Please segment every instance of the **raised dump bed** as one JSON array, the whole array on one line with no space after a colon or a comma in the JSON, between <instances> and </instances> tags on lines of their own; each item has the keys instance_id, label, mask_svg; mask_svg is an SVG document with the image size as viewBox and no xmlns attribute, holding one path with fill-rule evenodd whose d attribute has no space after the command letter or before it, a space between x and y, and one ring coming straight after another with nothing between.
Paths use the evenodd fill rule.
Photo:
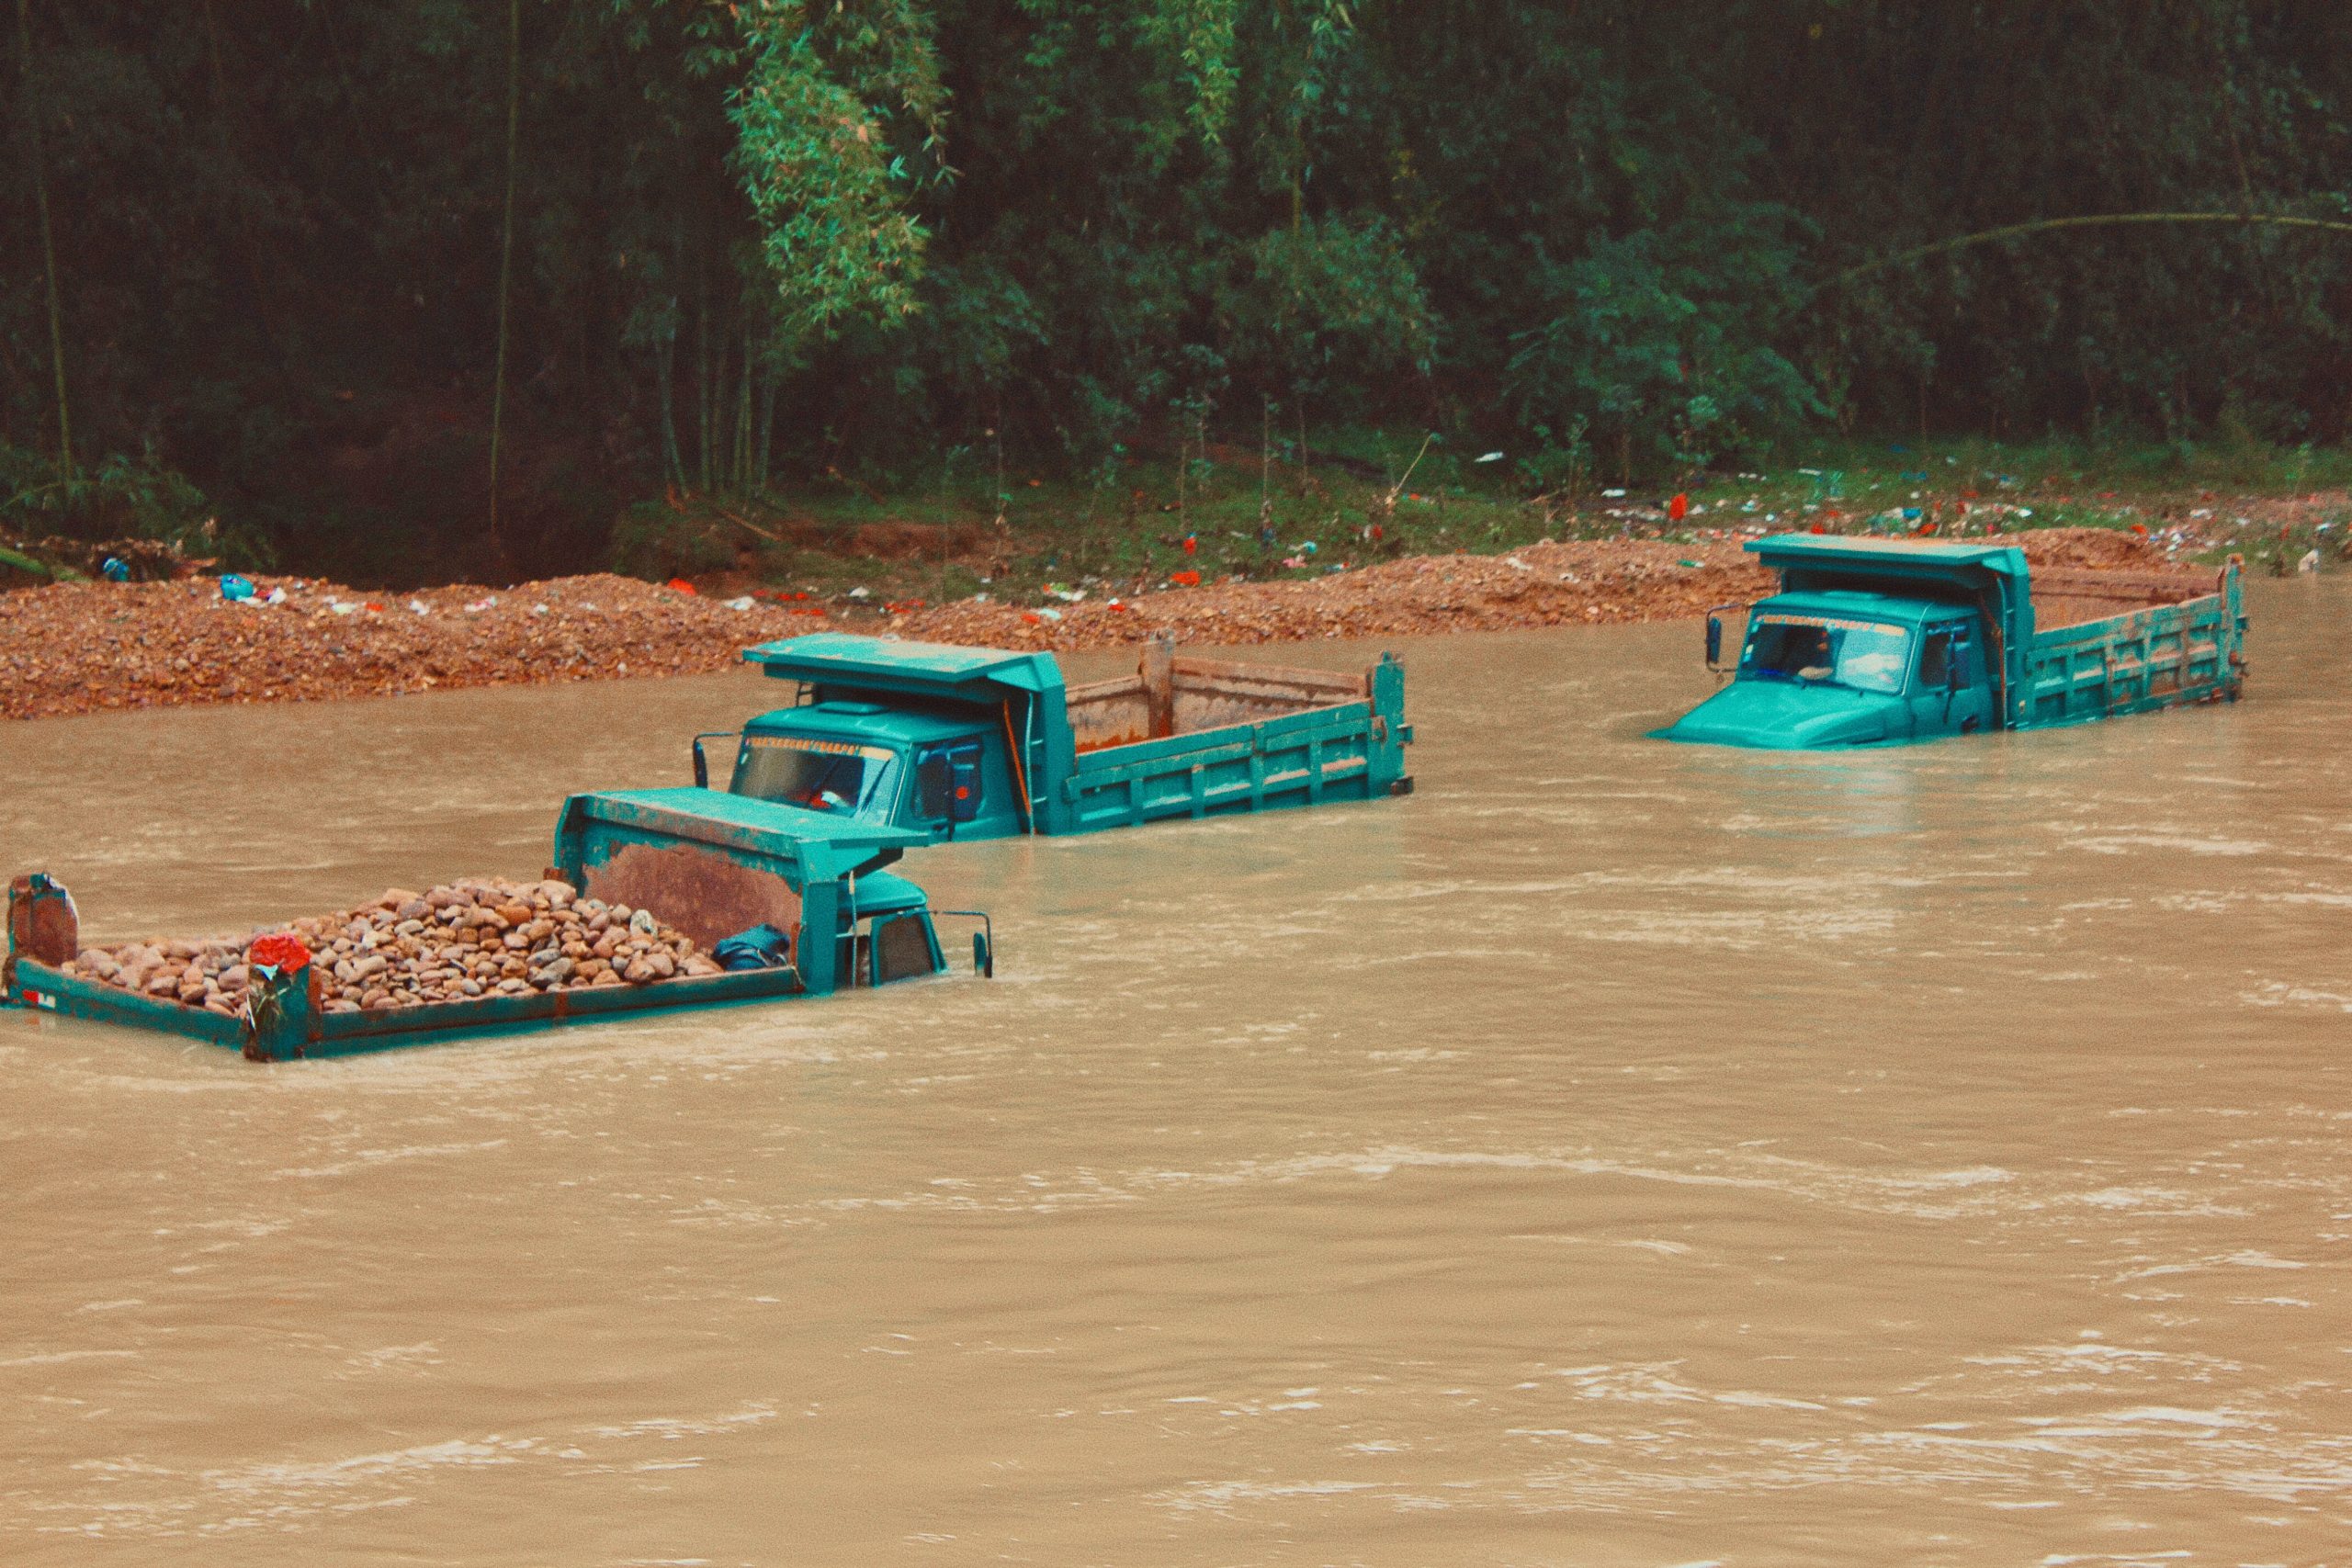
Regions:
<instances>
[{"instance_id":1,"label":"raised dump bed","mask_svg":"<svg viewBox=\"0 0 2352 1568\"><path fill-rule=\"evenodd\" d=\"M259 929L245 937L84 946L72 897L54 879L34 873L11 884L3 1005L156 1030L240 1050L256 1061L340 1055L411 1043L661 1010L802 997L938 974L946 967L927 900L916 886L882 869L921 837L699 789L577 795L565 804L548 878L532 885L476 878L415 894L395 892L353 910ZM975 966L992 973L993 954L986 931L974 934Z\"/></svg>"}]
</instances>

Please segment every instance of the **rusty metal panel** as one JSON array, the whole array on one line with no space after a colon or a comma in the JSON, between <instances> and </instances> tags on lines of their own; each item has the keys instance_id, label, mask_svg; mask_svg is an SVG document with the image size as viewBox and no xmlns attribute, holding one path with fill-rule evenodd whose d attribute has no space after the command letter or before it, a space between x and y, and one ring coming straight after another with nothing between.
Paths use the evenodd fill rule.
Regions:
<instances>
[{"instance_id":1,"label":"rusty metal panel","mask_svg":"<svg viewBox=\"0 0 2352 1568\"><path fill-rule=\"evenodd\" d=\"M650 910L707 951L728 937L763 922L789 931L801 919L802 898L780 873L753 869L698 845L626 843L615 847L608 858L585 864L583 893L592 897Z\"/></svg>"},{"instance_id":2,"label":"rusty metal panel","mask_svg":"<svg viewBox=\"0 0 2352 1568\"><path fill-rule=\"evenodd\" d=\"M68 892L45 874L35 873L16 877L9 883L7 903L8 942L11 952L53 966L72 960L79 951L78 914Z\"/></svg>"}]
</instances>

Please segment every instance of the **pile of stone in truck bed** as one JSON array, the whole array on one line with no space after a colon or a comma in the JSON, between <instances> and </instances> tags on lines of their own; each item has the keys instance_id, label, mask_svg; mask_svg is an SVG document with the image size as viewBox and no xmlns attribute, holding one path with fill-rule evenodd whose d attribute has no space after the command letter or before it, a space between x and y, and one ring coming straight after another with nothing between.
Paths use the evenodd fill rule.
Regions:
<instances>
[{"instance_id":1,"label":"pile of stone in truck bed","mask_svg":"<svg viewBox=\"0 0 2352 1568\"><path fill-rule=\"evenodd\" d=\"M249 951L264 936L292 935L307 948L319 969L324 1010L331 1012L405 1008L485 997L642 984L721 973L719 965L649 911L580 897L562 881L518 884L494 879L469 879L418 894L393 889L371 905L336 915L299 919L242 940L159 941L83 950L63 972L233 1017L243 1013L250 983Z\"/></svg>"}]
</instances>

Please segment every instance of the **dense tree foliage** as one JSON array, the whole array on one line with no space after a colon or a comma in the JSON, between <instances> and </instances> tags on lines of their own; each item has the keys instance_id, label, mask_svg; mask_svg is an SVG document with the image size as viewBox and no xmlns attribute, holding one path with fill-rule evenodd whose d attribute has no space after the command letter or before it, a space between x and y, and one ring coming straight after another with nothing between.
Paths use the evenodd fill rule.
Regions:
<instances>
[{"instance_id":1,"label":"dense tree foliage","mask_svg":"<svg viewBox=\"0 0 2352 1568\"><path fill-rule=\"evenodd\" d=\"M1807 425L2192 435L2224 419L2279 438L2335 440L2352 413L2344 302L2352 234L2252 226L2061 231L1847 277L1853 265L1934 240L2046 217L2145 210L2343 216L2352 161L2352 9L2335 0L16 0L0 231L0 513L110 504L162 527L202 512L290 560L362 569L416 548L466 548L487 514L493 408L508 442L501 482L516 565L580 560L623 500L655 490L752 491L791 475L914 471L988 442L1094 466L1121 447L1366 419L1510 434L1538 479L1719 462Z\"/></svg>"}]
</instances>

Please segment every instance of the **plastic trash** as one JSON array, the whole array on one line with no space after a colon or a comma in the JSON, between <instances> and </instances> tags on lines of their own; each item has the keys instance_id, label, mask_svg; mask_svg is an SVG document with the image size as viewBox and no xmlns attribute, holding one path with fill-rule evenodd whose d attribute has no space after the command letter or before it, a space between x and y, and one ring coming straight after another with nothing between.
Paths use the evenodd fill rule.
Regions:
<instances>
[{"instance_id":1,"label":"plastic trash","mask_svg":"<svg viewBox=\"0 0 2352 1568\"><path fill-rule=\"evenodd\" d=\"M261 597L256 603L273 606L284 604L288 601L288 595L285 588L281 585L273 587L267 594Z\"/></svg>"},{"instance_id":2,"label":"plastic trash","mask_svg":"<svg viewBox=\"0 0 2352 1568\"><path fill-rule=\"evenodd\" d=\"M673 577L664 585L673 592L691 596L695 595L697 591L691 582L682 578Z\"/></svg>"},{"instance_id":3,"label":"plastic trash","mask_svg":"<svg viewBox=\"0 0 2352 1568\"><path fill-rule=\"evenodd\" d=\"M1481 456L1474 460L1474 464L1487 464L1502 460L1505 456L1504 452L1498 450L1490 452Z\"/></svg>"},{"instance_id":4,"label":"plastic trash","mask_svg":"<svg viewBox=\"0 0 2352 1568\"><path fill-rule=\"evenodd\" d=\"M2316 548L2312 548L2300 558L2297 570L2299 573L2317 573L2320 562L2320 551Z\"/></svg>"},{"instance_id":5,"label":"plastic trash","mask_svg":"<svg viewBox=\"0 0 2352 1568\"><path fill-rule=\"evenodd\" d=\"M751 595L747 594L723 602L724 607L737 611L749 611L754 606L754 601Z\"/></svg>"},{"instance_id":6,"label":"plastic trash","mask_svg":"<svg viewBox=\"0 0 2352 1568\"><path fill-rule=\"evenodd\" d=\"M792 959L792 941L789 934L768 923L758 924L720 941L712 951L712 957L727 971L746 971L788 967Z\"/></svg>"},{"instance_id":7,"label":"plastic trash","mask_svg":"<svg viewBox=\"0 0 2352 1568\"><path fill-rule=\"evenodd\" d=\"M1186 556L1193 556L1197 550L1197 536L1193 535L1187 535L1182 542L1182 547Z\"/></svg>"},{"instance_id":8,"label":"plastic trash","mask_svg":"<svg viewBox=\"0 0 2352 1568\"><path fill-rule=\"evenodd\" d=\"M128 565L116 557L108 556L102 564L100 570L105 580L111 582L121 583L130 581L130 573Z\"/></svg>"},{"instance_id":9,"label":"plastic trash","mask_svg":"<svg viewBox=\"0 0 2352 1568\"><path fill-rule=\"evenodd\" d=\"M1668 520L1678 522L1683 521L1690 512L1690 502L1687 494L1679 492L1669 499L1667 509Z\"/></svg>"},{"instance_id":10,"label":"plastic trash","mask_svg":"<svg viewBox=\"0 0 2352 1568\"><path fill-rule=\"evenodd\" d=\"M225 574L220 580L220 591L223 600L233 603L239 603L254 598L258 592L256 586L250 579L235 574Z\"/></svg>"},{"instance_id":11,"label":"plastic trash","mask_svg":"<svg viewBox=\"0 0 2352 1568\"><path fill-rule=\"evenodd\" d=\"M466 612L475 614L481 613L496 605L498 600L494 594L469 603L465 605Z\"/></svg>"},{"instance_id":12,"label":"plastic trash","mask_svg":"<svg viewBox=\"0 0 2352 1568\"><path fill-rule=\"evenodd\" d=\"M870 597L870 591L863 586L856 586L848 591L848 597L854 600L863 601Z\"/></svg>"}]
</instances>

